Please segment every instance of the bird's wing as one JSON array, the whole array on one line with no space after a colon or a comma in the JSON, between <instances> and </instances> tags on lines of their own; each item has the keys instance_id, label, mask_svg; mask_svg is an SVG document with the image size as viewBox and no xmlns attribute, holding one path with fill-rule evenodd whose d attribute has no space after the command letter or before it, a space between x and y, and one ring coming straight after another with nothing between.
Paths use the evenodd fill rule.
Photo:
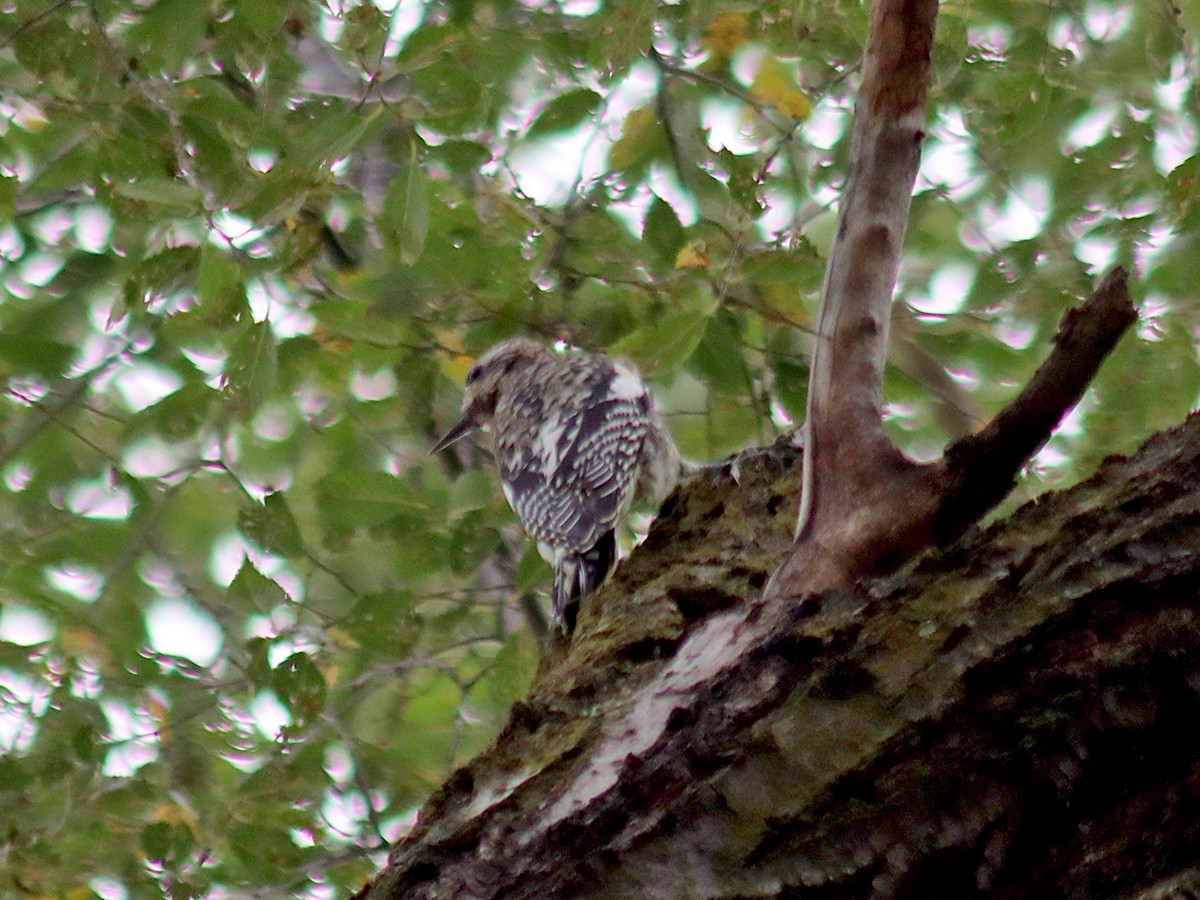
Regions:
<instances>
[{"instance_id":1,"label":"bird's wing","mask_svg":"<svg viewBox=\"0 0 1200 900\"><path fill-rule=\"evenodd\" d=\"M558 403L546 404L539 397L538 409L530 408L528 416L510 415L506 431L497 430L497 456L506 495L526 531L535 539L570 552L588 551L604 533L614 528L627 508L637 474L638 459L649 423L649 398L645 391L612 391L615 374ZM519 396L512 406L520 409Z\"/></svg>"}]
</instances>

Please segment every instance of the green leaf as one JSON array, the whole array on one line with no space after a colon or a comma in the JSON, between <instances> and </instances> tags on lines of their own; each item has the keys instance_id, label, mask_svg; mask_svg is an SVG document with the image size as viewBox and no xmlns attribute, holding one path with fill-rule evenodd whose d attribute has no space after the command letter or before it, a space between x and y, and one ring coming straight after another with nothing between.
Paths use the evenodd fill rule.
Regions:
<instances>
[{"instance_id":1,"label":"green leaf","mask_svg":"<svg viewBox=\"0 0 1200 900\"><path fill-rule=\"evenodd\" d=\"M536 671L539 657L536 643L527 632L517 632L507 638L493 661L494 668L487 682L488 691L495 706L501 711L506 711L511 704L525 695Z\"/></svg>"},{"instance_id":2,"label":"green leaf","mask_svg":"<svg viewBox=\"0 0 1200 900\"><path fill-rule=\"evenodd\" d=\"M472 182L480 169L492 159L492 152L485 146L476 141L458 140L449 140L432 150L431 154L448 166L456 176Z\"/></svg>"},{"instance_id":3,"label":"green leaf","mask_svg":"<svg viewBox=\"0 0 1200 900\"><path fill-rule=\"evenodd\" d=\"M177 439L191 436L209 420L220 399L218 392L202 383L186 384L157 403L142 411L131 424L131 433L142 433L149 431L169 439Z\"/></svg>"},{"instance_id":4,"label":"green leaf","mask_svg":"<svg viewBox=\"0 0 1200 900\"><path fill-rule=\"evenodd\" d=\"M325 679L318 667L306 653L297 652L288 657L272 670L270 685L282 702L287 705L299 724L319 715L325 706L327 691Z\"/></svg>"},{"instance_id":5,"label":"green leaf","mask_svg":"<svg viewBox=\"0 0 1200 900\"><path fill-rule=\"evenodd\" d=\"M20 185L18 179L14 176L0 174L0 221L6 222L11 221L15 214L16 202Z\"/></svg>"},{"instance_id":6,"label":"green leaf","mask_svg":"<svg viewBox=\"0 0 1200 900\"><path fill-rule=\"evenodd\" d=\"M450 508L455 511L463 511L483 508L489 505L495 497L495 491L492 480L483 470L476 469L465 472L455 481L451 489L449 502Z\"/></svg>"},{"instance_id":7,"label":"green leaf","mask_svg":"<svg viewBox=\"0 0 1200 900\"><path fill-rule=\"evenodd\" d=\"M268 613L276 607L288 603L288 597L277 583L263 575L248 559L244 559L240 569L227 590L227 596L233 608ZM250 524L250 529L256 529L258 524Z\"/></svg>"},{"instance_id":8,"label":"green leaf","mask_svg":"<svg viewBox=\"0 0 1200 900\"><path fill-rule=\"evenodd\" d=\"M154 822L143 828L141 835L141 847L147 858L152 861L165 861L171 857L172 843L171 826L165 822Z\"/></svg>"},{"instance_id":9,"label":"green leaf","mask_svg":"<svg viewBox=\"0 0 1200 900\"><path fill-rule=\"evenodd\" d=\"M794 422L801 422L806 414L807 388L809 373L809 349L803 346L800 337L790 330L780 328L773 337L768 348L768 362L772 371L775 393Z\"/></svg>"},{"instance_id":10,"label":"green leaf","mask_svg":"<svg viewBox=\"0 0 1200 900\"><path fill-rule=\"evenodd\" d=\"M382 220L398 249L401 262L412 266L420 257L424 249L429 223L429 203L424 174L415 160L411 160L400 175L392 181L387 192Z\"/></svg>"},{"instance_id":11,"label":"green leaf","mask_svg":"<svg viewBox=\"0 0 1200 900\"><path fill-rule=\"evenodd\" d=\"M189 0L160 0L135 17L128 36L130 52L136 55L139 67L150 73L176 71L190 55L201 40L208 26L208 16L203 4L197 4Z\"/></svg>"},{"instance_id":12,"label":"green leaf","mask_svg":"<svg viewBox=\"0 0 1200 900\"><path fill-rule=\"evenodd\" d=\"M296 216L304 206L314 186L314 177L309 173L298 171L289 166L278 165L269 172L253 179L256 186L251 198L236 210L260 226L274 225Z\"/></svg>"},{"instance_id":13,"label":"green leaf","mask_svg":"<svg viewBox=\"0 0 1200 900\"><path fill-rule=\"evenodd\" d=\"M136 180L116 183L112 189L114 194L126 199L161 208L162 212L174 215L186 215L201 211L204 199L196 189L178 180L149 175L140 177Z\"/></svg>"},{"instance_id":14,"label":"green leaf","mask_svg":"<svg viewBox=\"0 0 1200 900\"><path fill-rule=\"evenodd\" d=\"M384 36L384 30L385 16L379 8L371 4L359 4L350 8L349 12L345 15L346 29L343 39L348 45L360 50L369 46L372 41Z\"/></svg>"},{"instance_id":15,"label":"green leaf","mask_svg":"<svg viewBox=\"0 0 1200 900\"><path fill-rule=\"evenodd\" d=\"M684 244L685 237L683 227L672 205L656 195L647 212L642 236L654 249L661 262L667 265L673 265L677 254Z\"/></svg>"},{"instance_id":16,"label":"green leaf","mask_svg":"<svg viewBox=\"0 0 1200 900\"><path fill-rule=\"evenodd\" d=\"M284 873L291 873L300 865L304 857L304 853L291 838L283 823L237 823L229 831L226 844L232 856L245 866L247 873L255 879L256 883L278 885Z\"/></svg>"},{"instance_id":17,"label":"green leaf","mask_svg":"<svg viewBox=\"0 0 1200 900\"><path fill-rule=\"evenodd\" d=\"M325 164L344 157L351 153L366 132L380 115L383 107L377 105L366 108L314 105L301 108L297 115L309 114L299 139L292 147L289 153L289 163L306 168Z\"/></svg>"},{"instance_id":18,"label":"green leaf","mask_svg":"<svg viewBox=\"0 0 1200 900\"><path fill-rule=\"evenodd\" d=\"M716 391L735 396L743 395L752 388L753 379L746 365L745 353L738 321L734 315L724 309L709 320L703 335L689 361L689 370L699 375Z\"/></svg>"},{"instance_id":19,"label":"green leaf","mask_svg":"<svg viewBox=\"0 0 1200 900\"><path fill-rule=\"evenodd\" d=\"M256 322L252 322L241 326L232 346L225 370L223 387L228 404L234 411L245 417L253 414L273 392L277 377L277 348L269 321Z\"/></svg>"},{"instance_id":20,"label":"green leaf","mask_svg":"<svg viewBox=\"0 0 1200 900\"><path fill-rule=\"evenodd\" d=\"M349 471L332 471L317 484L318 511L326 528L336 532L372 527L407 512L416 513L423 508L399 479L385 472L361 469Z\"/></svg>"},{"instance_id":21,"label":"green leaf","mask_svg":"<svg viewBox=\"0 0 1200 900\"><path fill-rule=\"evenodd\" d=\"M405 711L403 723L417 735L428 728L427 734L435 734L448 738L453 723L457 718L462 695L459 686L451 679L440 673L431 673L426 679L421 691L415 695Z\"/></svg>"},{"instance_id":22,"label":"green leaf","mask_svg":"<svg viewBox=\"0 0 1200 900\"><path fill-rule=\"evenodd\" d=\"M76 351L73 347L67 346L54 341L19 333L0 333L0 374L37 374L49 377L57 377L61 374Z\"/></svg>"},{"instance_id":23,"label":"green leaf","mask_svg":"<svg viewBox=\"0 0 1200 900\"><path fill-rule=\"evenodd\" d=\"M166 295L191 286L200 262L201 254L198 248L193 246L170 247L143 259L137 269L137 282L140 292L148 292L154 295ZM138 301L141 297L139 292Z\"/></svg>"},{"instance_id":24,"label":"green leaf","mask_svg":"<svg viewBox=\"0 0 1200 900\"><path fill-rule=\"evenodd\" d=\"M252 540L263 548L280 555L294 558L302 556L304 548L299 528L287 504L285 496L279 492L267 494L262 505L254 505L244 508L239 516L239 528Z\"/></svg>"},{"instance_id":25,"label":"green leaf","mask_svg":"<svg viewBox=\"0 0 1200 900\"><path fill-rule=\"evenodd\" d=\"M1167 192L1168 210L1172 219L1177 225L1183 223L1190 217L1200 218L1195 212L1200 206L1200 154L1195 154L1178 165L1167 177Z\"/></svg>"},{"instance_id":26,"label":"green leaf","mask_svg":"<svg viewBox=\"0 0 1200 900\"><path fill-rule=\"evenodd\" d=\"M286 26L285 16L288 11L288 3L284 0L231 0L229 5L236 16L243 20L244 27L251 33L261 35L266 38L277 33L281 28Z\"/></svg>"},{"instance_id":27,"label":"green leaf","mask_svg":"<svg viewBox=\"0 0 1200 900\"><path fill-rule=\"evenodd\" d=\"M650 161L666 151L665 133L659 124L653 106L645 106L632 111L626 118L621 136L612 146L609 153L609 164L614 170L638 170Z\"/></svg>"},{"instance_id":28,"label":"green leaf","mask_svg":"<svg viewBox=\"0 0 1200 900\"><path fill-rule=\"evenodd\" d=\"M749 282L757 284L777 284L794 285L800 291L816 291L823 277L824 261L805 240L801 245L787 250L768 250L747 256L740 264L741 273Z\"/></svg>"},{"instance_id":29,"label":"green leaf","mask_svg":"<svg viewBox=\"0 0 1200 900\"><path fill-rule=\"evenodd\" d=\"M549 583L550 568L539 552L536 544L530 542L522 556L515 573L515 586L519 592L527 592L544 589Z\"/></svg>"},{"instance_id":30,"label":"green leaf","mask_svg":"<svg viewBox=\"0 0 1200 900\"><path fill-rule=\"evenodd\" d=\"M526 132L525 139L534 139L573 128L594 114L602 98L597 92L589 89L578 89L559 95L546 104Z\"/></svg>"},{"instance_id":31,"label":"green leaf","mask_svg":"<svg viewBox=\"0 0 1200 900\"><path fill-rule=\"evenodd\" d=\"M249 659L247 666L247 677L248 685L256 691L268 686L271 676L271 669L269 660L272 641L267 638L251 638L246 643L247 655Z\"/></svg>"},{"instance_id":32,"label":"green leaf","mask_svg":"<svg viewBox=\"0 0 1200 900\"><path fill-rule=\"evenodd\" d=\"M413 611L414 599L412 594L402 591L389 591L367 595L359 600L338 625L372 653L386 654L395 659L406 657L421 636L421 619Z\"/></svg>"},{"instance_id":33,"label":"green leaf","mask_svg":"<svg viewBox=\"0 0 1200 900\"><path fill-rule=\"evenodd\" d=\"M650 322L613 344L609 349L613 354L627 356L639 364L647 374L662 375L674 372L694 352L702 337L709 320L718 307L714 299L702 307L674 312Z\"/></svg>"},{"instance_id":34,"label":"green leaf","mask_svg":"<svg viewBox=\"0 0 1200 900\"><path fill-rule=\"evenodd\" d=\"M210 243L206 243L201 250L199 267L198 286L201 299L205 305L205 320L210 323L224 323L245 309L245 295L242 269L229 255Z\"/></svg>"}]
</instances>

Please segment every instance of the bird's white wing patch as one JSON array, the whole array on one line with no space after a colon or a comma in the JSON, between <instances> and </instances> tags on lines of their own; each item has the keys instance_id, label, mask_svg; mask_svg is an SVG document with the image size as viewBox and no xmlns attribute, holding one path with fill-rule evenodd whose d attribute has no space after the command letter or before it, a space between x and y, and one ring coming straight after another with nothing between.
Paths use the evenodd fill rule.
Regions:
<instances>
[{"instance_id":1,"label":"bird's white wing patch","mask_svg":"<svg viewBox=\"0 0 1200 900\"><path fill-rule=\"evenodd\" d=\"M560 415L554 414L542 423L538 431L535 457L542 462L543 476L548 481L559 467L564 449L563 442L564 432L568 423Z\"/></svg>"},{"instance_id":2,"label":"bird's white wing patch","mask_svg":"<svg viewBox=\"0 0 1200 900\"><path fill-rule=\"evenodd\" d=\"M646 394L647 389L637 372L619 362L615 362L614 367L616 374L608 387L611 398L631 401L639 399Z\"/></svg>"}]
</instances>

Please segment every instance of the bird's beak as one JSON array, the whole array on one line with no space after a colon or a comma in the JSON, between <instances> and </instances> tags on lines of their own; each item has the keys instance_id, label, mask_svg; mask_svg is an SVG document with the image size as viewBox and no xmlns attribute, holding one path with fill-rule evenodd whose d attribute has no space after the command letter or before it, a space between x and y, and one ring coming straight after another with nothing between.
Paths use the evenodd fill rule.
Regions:
<instances>
[{"instance_id":1,"label":"bird's beak","mask_svg":"<svg viewBox=\"0 0 1200 900\"><path fill-rule=\"evenodd\" d=\"M462 419L455 425L439 440L433 446L430 451L431 455L440 452L477 429L477 425L470 415L464 415Z\"/></svg>"}]
</instances>

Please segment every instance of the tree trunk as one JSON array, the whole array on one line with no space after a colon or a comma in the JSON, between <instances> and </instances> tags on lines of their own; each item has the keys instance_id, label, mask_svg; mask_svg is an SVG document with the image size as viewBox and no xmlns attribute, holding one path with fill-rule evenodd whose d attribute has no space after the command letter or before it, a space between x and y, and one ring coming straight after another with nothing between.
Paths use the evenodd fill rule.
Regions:
<instances>
[{"instance_id":1,"label":"tree trunk","mask_svg":"<svg viewBox=\"0 0 1200 900\"><path fill-rule=\"evenodd\" d=\"M575 641L549 662L493 747L455 775L428 804L415 831L395 849L389 867L359 895L371 898L665 897L1190 897L1200 850L1200 631L1196 619L1200 578L1200 416L1152 438L1135 457L1109 459L1092 480L1028 504L999 524L973 528L950 547L925 552L893 575L791 602L758 601L766 577L791 542L799 452L784 443L700 474L670 499L649 538L584 607Z\"/></svg>"}]
</instances>

